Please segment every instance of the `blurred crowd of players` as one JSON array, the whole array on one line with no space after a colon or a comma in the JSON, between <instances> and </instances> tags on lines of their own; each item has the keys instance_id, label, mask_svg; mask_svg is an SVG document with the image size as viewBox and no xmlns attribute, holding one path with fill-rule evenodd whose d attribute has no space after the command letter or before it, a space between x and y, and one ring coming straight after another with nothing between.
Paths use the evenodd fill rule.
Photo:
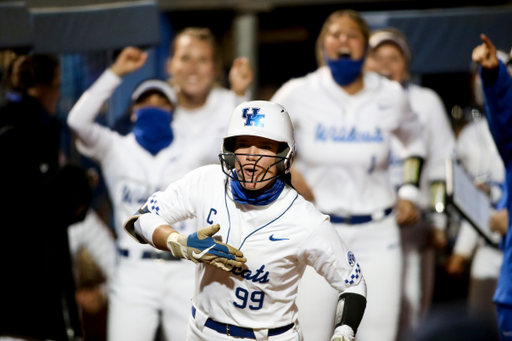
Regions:
<instances>
[{"instance_id":1,"label":"blurred crowd of players","mask_svg":"<svg viewBox=\"0 0 512 341\"><path fill-rule=\"evenodd\" d=\"M119 258L126 257L126 249L115 243L121 230L112 217L121 207L113 193L95 190L104 181L98 165L94 165L87 155L100 162L102 171L107 160L90 152L77 158L76 140L84 141L84 126L75 122L71 140L62 139L66 123L55 118L61 86L62 68L57 57L45 55L19 55L5 52L3 56L4 68L0 114L0 137L2 193L0 198L4 212L4 233L0 255L3 276L0 306L3 314L10 314L9 323L0 324L0 338L73 340L83 334L85 340L107 340L107 320L110 290L118 272ZM446 288L446 283L455 283L462 300L467 293L467 309L457 313L475 316L497 329L496 314L492 300L503 256L500 250L485 243L470 225L455 212L443 212L441 217L434 217L428 204L431 197L426 193L424 202L416 203L416 218L400 221L403 258L401 312L396 340L414 340L428 314L433 300L439 303L455 290ZM363 72L375 72L401 85L427 133L427 143L435 149L427 152L425 162L438 157L439 152L457 158L474 178L476 185L488 194L494 207L490 225L492 230L506 235L509 214L503 204L504 169L486 123L484 98L477 64L467 65L471 78L471 102L464 108L447 112L437 93L417 86L410 81L409 66L413 56L402 33L392 28L371 33ZM182 165L184 174L194 168L217 160L200 159L208 153L200 148L219 149L227 118L237 104L256 97L246 91L253 78L250 61L242 57L234 61L229 76L229 90L221 88L218 81L223 70L214 37L207 28L187 28L173 42L168 66L170 95L166 93L165 85L155 85L134 96L121 135L129 134L136 125L136 105L145 100L157 107L169 106L173 116L173 134L190 133L189 151L197 158ZM142 65L127 66L132 55L140 63L142 51L132 48L123 51L109 71L114 83L127 73L135 71ZM402 180L402 161L398 155L398 143L389 159L390 181L398 187ZM166 331L165 322L161 321L150 332L154 339L166 338L173 341L172 333ZM498 50L498 57L512 74L512 52ZM314 201L315 196L301 178L296 187L307 199ZM420 190L427 193L432 190L430 180L444 180L427 177L420 184ZM158 254L151 254L145 262L173 262ZM212 136L212 140L203 140L209 147L191 142ZM102 119L92 112L91 124ZM216 114L219 118L215 126L210 120ZM414 225L423 220L427 222L420 227ZM203 129L218 130L205 134ZM117 338L109 331L112 341ZM164 146L152 155L160 153Z\"/></svg>"}]
</instances>

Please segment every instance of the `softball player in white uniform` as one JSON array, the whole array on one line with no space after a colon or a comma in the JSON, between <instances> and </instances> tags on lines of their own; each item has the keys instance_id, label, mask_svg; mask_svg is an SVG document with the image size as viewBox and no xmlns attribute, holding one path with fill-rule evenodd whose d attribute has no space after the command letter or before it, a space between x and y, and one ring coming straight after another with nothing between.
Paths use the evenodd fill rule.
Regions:
<instances>
[{"instance_id":1,"label":"softball player in white uniform","mask_svg":"<svg viewBox=\"0 0 512 341\"><path fill-rule=\"evenodd\" d=\"M399 310L402 258L399 232L393 211L396 201L396 193L387 170L391 136L397 136L406 146L403 157L412 156L424 157L425 153L421 126L417 118L408 108L406 96L398 83L392 82L373 73L361 74L369 33L367 26L356 11L339 11L333 13L326 21L318 39L317 50L320 64L328 63L306 77L288 81L272 99L288 108L297 132L297 140L299 168L314 195L316 207L322 212L331 215L331 221L342 238L358 256L358 260L365 272L370 300L358 334L358 340L395 340ZM318 307L319 295L326 302L332 301L333 292L311 271L306 270L305 280L301 284L299 298L300 319L306 339L322 341L328 339L326 332L330 320ZM402 198L417 201L418 188L408 183L400 189L399 194ZM407 212L402 218L413 219L414 207L410 202L405 202Z\"/></svg>"},{"instance_id":2,"label":"softball player in white uniform","mask_svg":"<svg viewBox=\"0 0 512 341\"><path fill-rule=\"evenodd\" d=\"M187 341L244 340L302 340L301 330L297 321L298 313L295 303L298 285L306 265L312 265L341 294L336 315L337 327L332 340L352 340L363 313L366 302L366 286L358 263L329 222L329 218L320 213L291 187L288 173L292 163L294 151L293 127L287 112L282 106L266 101L245 102L235 109L231 117L220 157L223 166L213 165L199 168L171 185L163 192L156 192L134 217L125 224L125 229L140 242L149 243L162 250L171 250L175 256L189 259L197 263L195 292L187 337ZM195 216L198 232L188 236L177 233L171 228L176 222ZM332 320L334 309L327 314Z\"/></svg>"},{"instance_id":3,"label":"softball player in white uniform","mask_svg":"<svg viewBox=\"0 0 512 341\"><path fill-rule=\"evenodd\" d=\"M487 244L470 225L463 219L453 252L454 256L449 257L448 268L453 273L462 272L465 262L473 257L471 268L471 280L468 301L470 311L475 314L484 314L488 317L493 316L496 323L496 313L495 306L492 300L495 290L503 257L502 251ZM504 165L493 140L486 119L466 125L458 137L457 144L457 153L462 163L470 174L481 184L485 184L489 190L492 202L497 203L501 198L504 179ZM497 233L494 242L498 243L501 236Z\"/></svg>"},{"instance_id":4,"label":"softball player in white uniform","mask_svg":"<svg viewBox=\"0 0 512 341\"><path fill-rule=\"evenodd\" d=\"M222 71L220 52L215 42L215 38L208 28L186 28L177 35L172 45L172 56L168 63L168 71L171 76L170 83L177 89L178 99L178 106L175 111L172 125L175 134L184 140L190 150L194 152L194 158L201 165L218 163L217 152L225 131L229 116L235 107L247 99L245 91L253 79L253 73L247 58L237 58L234 62L229 75L231 91L217 86L215 83ZM194 168L187 168L187 172Z\"/></svg>"},{"instance_id":5,"label":"softball player in white uniform","mask_svg":"<svg viewBox=\"0 0 512 341\"><path fill-rule=\"evenodd\" d=\"M175 93L167 83L162 81L146 81L134 93L136 124L134 131L126 136L122 136L93 122L103 105L121 82L120 76L136 70L144 64L145 56L139 49L125 48L112 68L107 70L82 96L69 114L68 124L79 136L79 150L84 154L98 161L101 165L114 209L114 222L118 237L119 261L111 287L109 299L108 336L109 340L153 340L161 315L163 329L169 341L185 339L188 315L183 312L189 308L192 294L194 267L178 259L157 253L152 248L135 243L122 230L122 223L135 212L151 193L166 187L168 183L177 180L186 174L186 170L196 166L189 166L185 145L177 138L169 140L171 113L171 104L176 102ZM136 100L153 91L158 91L159 96L150 95L141 105ZM177 229L186 227L181 224Z\"/></svg>"},{"instance_id":6,"label":"softball player in white uniform","mask_svg":"<svg viewBox=\"0 0 512 341\"><path fill-rule=\"evenodd\" d=\"M447 218L444 212L430 212L430 195L438 190L444 191L446 178L445 171L445 160L454 156L455 140L444 106L440 98L433 90L410 83L409 67L411 60L411 53L405 37L397 30L390 29L373 32L369 40L371 50L366 63L367 68L402 84L412 109L418 116L425 129L427 146L427 152L420 181L420 188L419 207L423 212L423 219L412 225L401 227L402 246L404 253L403 296L400 323L400 331L405 332L410 328L418 327L420 316L426 313L429 305L433 287L434 253L432 249L427 246L427 234L431 234L438 247L445 246L447 240L444 236ZM400 141L393 137L391 143L390 171L394 185L398 188L403 184L403 167L400 156L403 147Z\"/></svg>"}]
</instances>

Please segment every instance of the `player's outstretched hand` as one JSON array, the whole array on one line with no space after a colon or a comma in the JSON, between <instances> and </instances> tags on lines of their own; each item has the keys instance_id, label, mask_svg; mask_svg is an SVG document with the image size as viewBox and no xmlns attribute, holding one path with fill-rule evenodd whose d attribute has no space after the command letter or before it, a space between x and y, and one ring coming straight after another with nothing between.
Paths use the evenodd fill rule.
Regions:
<instances>
[{"instance_id":1,"label":"player's outstretched hand","mask_svg":"<svg viewBox=\"0 0 512 341\"><path fill-rule=\"evenodd\" d=\"M145 63L147 58L147 54L141 50L135 47L125 47L122 51L117 58L114 64L110 68L117 76L121 77L125 75L135 71L141 68Z\"/></svg>"},{"instance_id":2,"label":"player's outstretched hand","mask_svg":"<svg viewBox=\"0 0 512 341\"><path fill-rule=\"evenodd\" d=\"M234 61L229 74L229 78L231 89L236 95L240 96L244 96L246 91L248 87L253 81L254 73L251 67L248 59L244 57L239 57Z\"/></svg>"},{"instance_id":3,"label":"player's outstretched hand","mask_svg":"<svg viewBox=\"0 0 512 341\"><path fill-rule=\"evenodd\" d=\"M495 47L491 41L483 34L481 34L480 37L483 42L484 43L476 47L475 47L472 53L472 58L474 62L481 65L483 69L491 70L497 68L499 64L497 56L497 51Z\"/></svg>"},{"instance_id":4,"label":"player's outstretched hand","mask_svg":"<svg viewBox=\"0 0 512 341\"><path fill-rule=\"evenodd\" d=\"M397 201L396 212L396 220L399 225L406 225L414 223L419 220L419 214L414 203L408 200L401 199Z\"/></svg>"},{"instance_id":5,"label":"player's outstretched hand","mask_svg":"<svg viewBox=\"0 0 512 341\"><path fill-rule=\"evenodd\" d=\"M353 331L351 327L347 325L341 325L335 329L334 333L330 341L353 341L355 336Z\"/></svg>"},{"instance_id":6,"label":"player's outstretched hand","mask_svg":"<svg viewBox=\"0 0 512 341\"><path fill-rule=\"evenodd\" d=\"M201 262L212 265L218 268L229 272L235 267L241 267L246 260L241 251L227 244L217 241L212 238L220 229L220 225L217 224L212 226L206 227L188 236L177 233L171 233L167 240L167 245L169 249L175 257L187 259L197 263Z\"/></svg>"}]
</instances>

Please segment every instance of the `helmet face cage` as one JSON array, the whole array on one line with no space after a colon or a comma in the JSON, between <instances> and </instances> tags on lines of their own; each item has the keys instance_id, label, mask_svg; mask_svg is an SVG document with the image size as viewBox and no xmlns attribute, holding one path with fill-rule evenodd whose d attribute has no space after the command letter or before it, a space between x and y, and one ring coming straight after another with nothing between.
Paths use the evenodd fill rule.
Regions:
<instances>
[{"instance_id":1,"label":"helmet face cage","mask_svg":"<svg viewBox=\"0 0 512 341\"><path fill-rule=\"evenodd\" d=\"M223 150L223 153L218 154L222 170L225 174L233 180L243 183L257 183L266 182L280 177L289 171L290 159L290 151L288 147L283 151L274 156L257 154L236 153ZM254 180L254 173L250 179L247 179L243 171L239 173L236 172L237 168L241 170L242 166L241 162L238 156L254 156L258 158L252 169L255 170L259 162L264 158L271 158L275 160L272 164L268 166L260 180ZM276 175L268 178L266 176L271 168L275 166L278 171Z\"/></svg>"}]
</instances>

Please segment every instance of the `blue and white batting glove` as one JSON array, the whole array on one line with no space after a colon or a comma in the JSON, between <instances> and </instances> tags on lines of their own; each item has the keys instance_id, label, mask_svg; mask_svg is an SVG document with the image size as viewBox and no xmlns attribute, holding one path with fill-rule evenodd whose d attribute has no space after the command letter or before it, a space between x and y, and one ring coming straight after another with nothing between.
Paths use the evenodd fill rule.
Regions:
<instances>
[{"instance_id":1,"label":"blue and white batting glove","mask_svg":"<svg viewBox=\"0 0 512 341\"><path fill-rule=\"evenodd\" d=\"M209 264L225 271L230 271L235 267L241 267L246 260L241 251L231 246L213 239L212 236L220 230L220 225L215 225L203 228L196 232L187 236L176 233L171 233L167 240L167 245L169 249L175 257L190 260L196 263L204 263Z\"/></svg>"},{"instance_id":2,"label":"blue and white batting glove","mask_svg":"<svg viewBox=\"0 0 512 341\"><path fill-rule=\"evenodd\" d=\"M343 325L336 328L333 335L331 339L331 341L353 341L355 336L353 331L351 327L347 325Z\"/></svg>"}]
</instances>

